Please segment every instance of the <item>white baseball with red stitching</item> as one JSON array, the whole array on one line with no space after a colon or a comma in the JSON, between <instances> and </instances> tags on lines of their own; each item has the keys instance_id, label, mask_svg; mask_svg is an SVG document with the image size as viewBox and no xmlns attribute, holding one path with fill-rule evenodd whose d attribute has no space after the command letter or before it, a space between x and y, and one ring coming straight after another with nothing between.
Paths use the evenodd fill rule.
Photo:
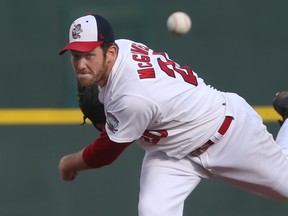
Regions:
<instances>
[{"instance_id":1,"label":"white baseball with red stitching","mask_svg":"<svg viewBox=\"0 0 288 216\"><path fill-rule=\"evenodd\" d=\"M168 18L167 23L167 27L169 31L176 34L180 34L180 35L188 33L190 31L192 24L192 22L188 14L187 14L183 12L173 12Z\"/></svg>"}]
</instances>

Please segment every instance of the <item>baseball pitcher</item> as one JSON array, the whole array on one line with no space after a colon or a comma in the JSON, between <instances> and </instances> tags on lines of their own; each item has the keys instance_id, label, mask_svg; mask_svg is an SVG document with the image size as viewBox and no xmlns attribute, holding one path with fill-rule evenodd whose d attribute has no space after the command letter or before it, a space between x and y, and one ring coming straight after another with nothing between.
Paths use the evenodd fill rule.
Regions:
<instances>
[{"instance_id":1,"label":"baseball pitcher","mask_svg":"<svg viewBox=\"0 0 288 216\"><path fill-rule=\"evenodd\" d=\"M139 216L182 216L185 200L203 178L221 180L255 194L278 200L288 200L288 121L283 113L283 122L276 142L268 131L261 118L249 104L237 94L220 91L205 83L191 67L179 65L167 53L154 50L145 44L125 39L115 40L111 25L106 19L98 15L87 15L77 19L72 23L69 33L69 43L59 52L62 54L69 50L71 54L71 61L76 74L83 97L79 97L79 104L83 105L84 90L88 88L91 94L87 96L86 105L91 108L85 109L81 108L85 117L89 118L101 131L101 135L83 149L78 152L66 155L60 160L59 167L60 173L63 179L69 181L75 179L79 171L98 168L111 163L132 143L137 142L146 152L143 161L141 176L139 204ZM274 106L279 107L279 103L286 100L278 96ZM286 103L280 105L288 110Z\"/></svg>"}]
</instances>

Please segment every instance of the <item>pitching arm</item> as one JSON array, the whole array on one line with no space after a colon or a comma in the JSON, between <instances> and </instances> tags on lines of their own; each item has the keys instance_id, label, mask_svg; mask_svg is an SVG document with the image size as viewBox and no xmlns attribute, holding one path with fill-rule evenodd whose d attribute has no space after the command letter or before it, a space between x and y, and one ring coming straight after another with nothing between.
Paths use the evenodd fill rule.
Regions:
<instances>
[{"instance_id":1,"label":"pitching arm","mask_svg":"<svg viewBox=\"0 0 288 216\"><path fill-rule=\"evenodd\" d=\"M61 158L59 165L59 171L61 176L63 180L68 181L74 180L77 176L80 171L92 169L99 168L103 166L111 164L132 142L128 143L117 143L110 140L106 132L107 131L102 131L100 137L95 140L89 145L82 150L78 152L67 155Z\"/></svg>"}]
</instances>

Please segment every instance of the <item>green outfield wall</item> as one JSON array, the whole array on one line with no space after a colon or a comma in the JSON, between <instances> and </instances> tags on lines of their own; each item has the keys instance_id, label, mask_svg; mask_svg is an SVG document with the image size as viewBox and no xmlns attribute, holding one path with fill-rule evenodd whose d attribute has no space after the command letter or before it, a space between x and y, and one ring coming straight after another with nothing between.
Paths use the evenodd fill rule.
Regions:
<instances>
[{"instance_id":1,"label":"green outfield wall","mask_svg":"<svg viewBox=\"0 0 288 216\"><path fill-rule=\"evenodd\" d=\"M0 216L112 216L116 215L136 216L139 186L139 179L143 150L135 144L128 148L111 166L96 170L81 173L75 182L62 182L58 172L58 161L64 155L81 149L99 135L91 124L80 126L82 116L77 108L77 103L75 79L70 63L69 54L59 57L58 52L68 42L68 30L72 21L77 17L89 13L98 13L109 19L115 30L116 38L127 38L144 43L158 51L168 52L170 57L183 65L189 65L209 84L220 90L236 92L245 98L263 117L269 131L275 137L279 128L277 116L270 105L276 91L288 89L287 84L288 13L287 12L288 2L283 0L274 1L262 0L194 0L162 1L112 0L108 1L100 0L24 1L4 0L0 1L1 34L0 125L0 177ZM184 216L282 216L288 213L288 204L257 197L221 182L204 180L186 201ZM192 17L192 30L186 35L180 36L171 35L166 28L166 19L173 11L184 11Z\"/></svg>"}]
</instances>

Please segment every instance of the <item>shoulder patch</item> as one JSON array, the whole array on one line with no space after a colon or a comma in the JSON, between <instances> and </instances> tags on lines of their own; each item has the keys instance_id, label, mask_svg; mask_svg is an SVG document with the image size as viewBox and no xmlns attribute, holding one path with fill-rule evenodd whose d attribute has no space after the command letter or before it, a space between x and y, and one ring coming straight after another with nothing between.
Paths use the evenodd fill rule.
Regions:
<instances>
[{"instance_id":1,"label":"shoulder patch","mask_svg":"<svg viewBox=\"0 0 288 216\"><path fill-rule=\"evenodd\" d=\"M119 130L117 128L119 124L119 121L112 113L108 112L107 111L106 121L109 130L114 133Z\"/></svg>"}]
</instances>

